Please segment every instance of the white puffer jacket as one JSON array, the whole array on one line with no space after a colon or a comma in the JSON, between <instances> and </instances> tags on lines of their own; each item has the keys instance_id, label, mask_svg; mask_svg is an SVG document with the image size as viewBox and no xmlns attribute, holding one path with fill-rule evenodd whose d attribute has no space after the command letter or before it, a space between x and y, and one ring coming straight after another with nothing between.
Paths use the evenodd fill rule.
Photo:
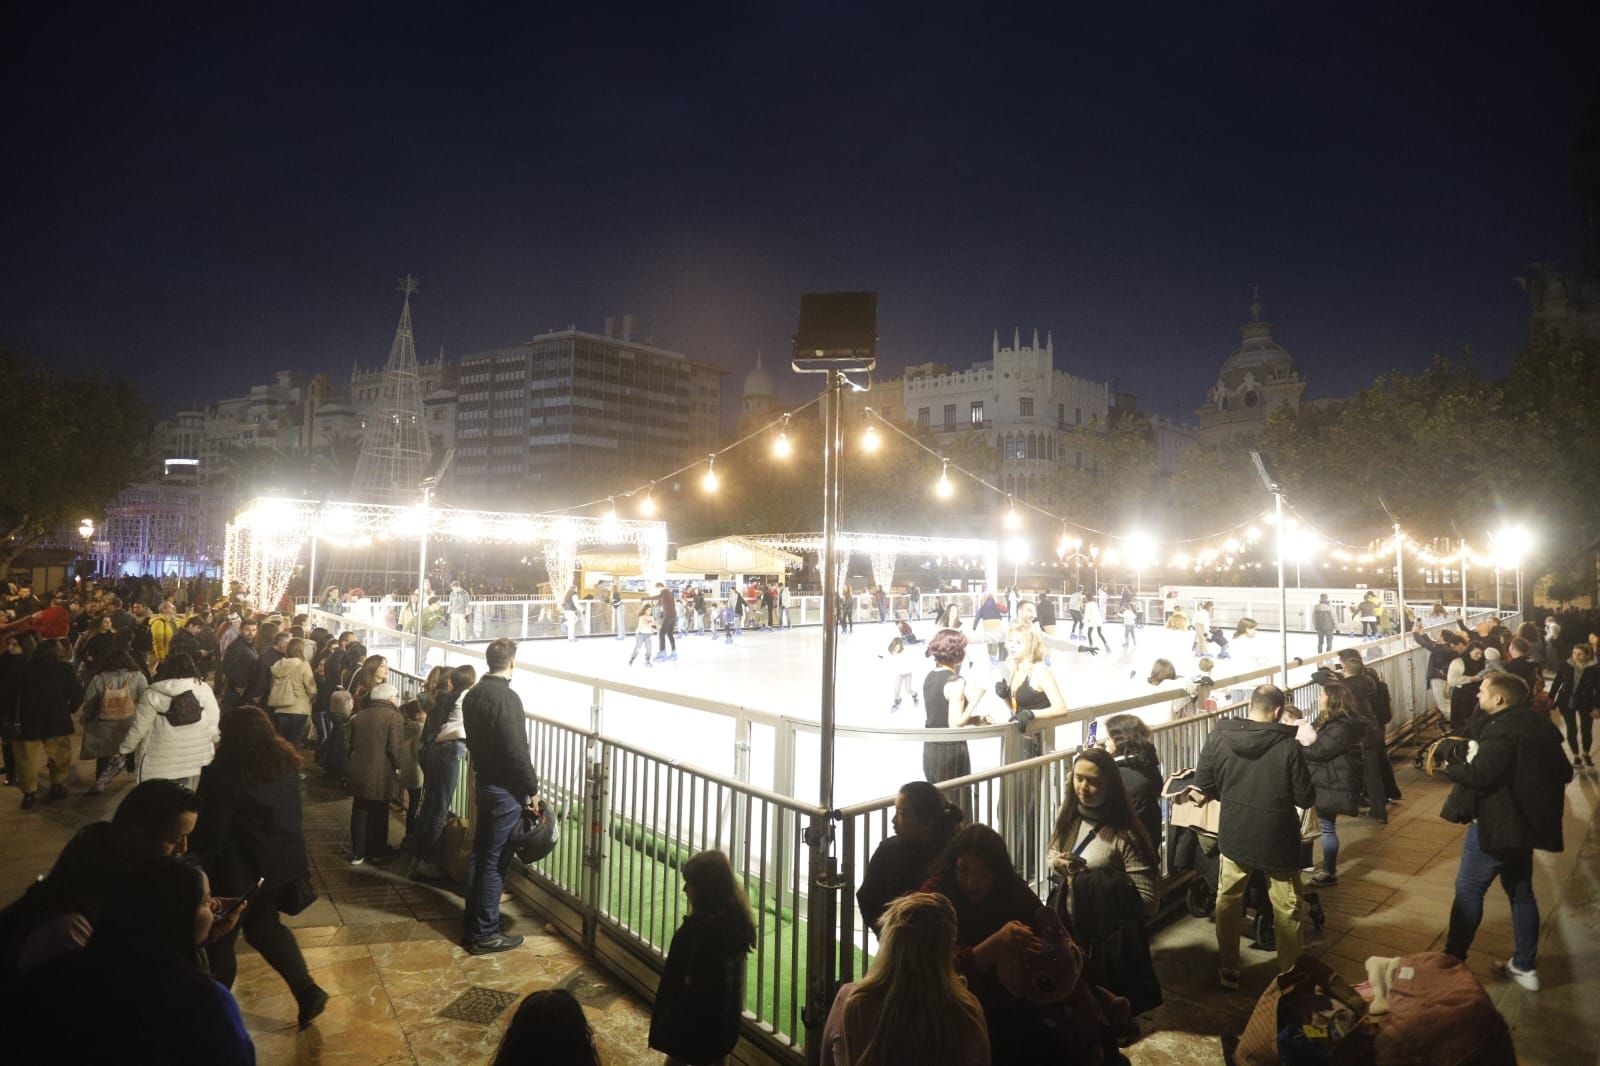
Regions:
<instances>
[{"instance_id":1,"label":"white puffer jacket","mask_svg":"<svg viewBox=\"0 0 1600 1066\"><path fill-rule=\"evenodd\" d=\"M199 775L202 769L212 762L219 731L220 708L210 686L198 679L180 678L153 683L145 691L138 704L133 724L119 748L122 754L140 751L134 765L138 780L158 779L181 780ZM174 697L183 691L192 691L202 707L201 720L187 726L175 727L168 723L165 713Z\"/></svg>"}]
</instances>

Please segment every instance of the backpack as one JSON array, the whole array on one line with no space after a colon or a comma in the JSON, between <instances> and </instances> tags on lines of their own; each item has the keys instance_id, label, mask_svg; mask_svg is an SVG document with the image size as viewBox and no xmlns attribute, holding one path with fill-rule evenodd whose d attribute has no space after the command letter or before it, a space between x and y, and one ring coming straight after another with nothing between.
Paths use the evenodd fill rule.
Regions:
<instances>
[{"instance_id":1,"label":"backpack","mask_svg":"<svg viewBox=\"0 0 1600 1066\"><path fill-rule=\"evenodd\" d=\"M1373 675L1375 686L1372 703L1375 720L1381 726L1386 726L1392 721L1393 711L1391 694L1389 688L1383 678Z\"/></svg>"},{"instance_id":2,"label":"backpack","mask_svg":"<svg viewBox=\"0 0 1600 1066\"><path fill-rule=\"evenodd\" d=\"M172 698L165 715L170 725L177 727L187 726L200 721L203 712L202 705L192 690L185 690Z\"/></svg>"},{"instance_id":3,"label":"backpack","mask_svg":"<svg viewBox=\"0 0 1600 1066\"><path fill-rule=\"evenodd\" d=\"M99 717L104 720L122 720L132 717L135 712L135 704L128 685L125 681L122 685L114 687L108 683L105 687L101 699Z\"/></svg>"}]
</instances>

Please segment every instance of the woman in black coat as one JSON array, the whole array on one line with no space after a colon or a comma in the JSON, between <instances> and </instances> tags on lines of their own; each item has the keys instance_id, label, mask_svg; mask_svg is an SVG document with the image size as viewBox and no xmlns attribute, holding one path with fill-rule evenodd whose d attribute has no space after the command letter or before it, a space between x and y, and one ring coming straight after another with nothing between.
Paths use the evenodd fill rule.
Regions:
<instances>
[{"instance_id":1,"label":"woman in black coat","mask_svg":"<svg viewBox=\"0 0 1600 1066\"><path fill-rule=\"evenodd\" d=\"M1144 828L1152 844L1159 847L1161 836L1161 811L1160 802L1164 781L1162 770L1149 728L1143 720L1132 714L1118 714L1106 720L1106 751L1113 756L1136 818Z\"/></svg>"},{"instance_id":2,"label":"woman in black coat","mask_svg":"<svg viewBox=\"0 0 1600 1066\"><path fill-rule=\"evenodd\" d=\"M61 641L42 641L19 671L15 671L7 694L0 694L0 708L14 708L19 731L14 744L18 783L23 795L20 808L30 811L35 805L41 763L47 763L50 783L47 799L56 800L67 796L66 779L73 763L72 741L74 730L72 715L82 703L83 689L72 666L64 661Z\"/></svg>"},{"instance_id":3,"label":"woman in black coat","mask_svg":"<svg viewBox=\"0 0 1600 1066\"><path fill-rule=\"evenodd\" d=\"M674 935L659 983L648 1036L648 1047L666 1053L668 1066L702 1066L723 1061L737 1043L744 1002L746 958L757 942L750 906L726 856L717 850L696 854L684 865L684 891L691 912Z\"/></svg>"},{"instance_id":4,"label":"woman in black coat","mask_svg":"<svg viewBox=\"0 0 1600 1066\"><path fill-rule=\"evenodd\" d=\"M1321 886L1336 885L1339 842L1336 827L1337 815L1353 816L1359 813L1363 776L1362 748L1365 725L1358 716L1356 699L1344 682L1330 681L1322 686L1318 699L1319 712L1315 722L1316 738L1303 751L1316 793L1316 808L1323 849L1323 867L1312 876L1311 884Z\"/></svg>"},{"instance_id":5,"label":"woman in black coat","mask_svg":"<svg viewBox=\"0 0 1600 1066\"><path fill-rule=\"evenodd\" d=\"M191 841L219 896L236 897L256 891L237 928L207 947L211 973L230 990L237 972L235 949L239 932L285 980L298 1003L298 1024L303 1030L324 1010L329 996L312 979L294 936L279 920L280 908L309 869L302 820L298 756L261 709L243 706L228 713L220 722L221 737L214 761L201 772L200 813Z\"/></svg>"}]
</instances>

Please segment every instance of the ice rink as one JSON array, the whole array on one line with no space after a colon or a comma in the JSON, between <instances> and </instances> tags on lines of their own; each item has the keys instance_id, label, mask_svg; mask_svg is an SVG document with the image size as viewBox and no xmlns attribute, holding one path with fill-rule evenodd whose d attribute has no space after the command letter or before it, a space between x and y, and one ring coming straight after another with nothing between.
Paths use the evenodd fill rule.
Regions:
<instances>
[{"instance_id":1,"label":"ice rink","mask_svg":"<svg viewBox=\"0 0 1600 1066\"><path fill-rule=\"evenodd\" d=\"M817 794L822 637L820 626L786 630L740 632L730 646L721 636L679 635L677 661L627 665L634 639L529 640L519 643L518 662L579 674L641 691L605 691L602 696L602 732L652 753L728 776L735 771L735 721L729 714L651 698L653 693L736 706L789 720L790 726L756 723L750 728L750 782L811 802ZM902 782L922 778L921 738L852 734L851 726L917 731L925 725L922 708L908 700L891 709L896 671L909 668L916 694L932 664L919 644L908 647L906 662L897 666L886 658L893 625L867 621L839 639L836 807L892 794ZM1182 680L1198 673L1189 632L1150 627L1137 631L1138 647L1123 650L1121 625L1105 626L1112 650L1092 656L1069 646L1052 648L1051 665L1070 709L1152 693L1145 680L1155 658L1170 658ZM593 686L547 679L528 669L513 679L529 710L581 727L589 726ZM1277 634L1261 632L1252 649L1234 641L1232 659L1219 661L1211 675L1217 680L1276 662ZM965 675L991 689L994 676L982 642L967 628L970 645ZM995 767L1001 760L1001 740L992 736L969 742L975 771ZM774 771L780 731L793 734L793 786L787 786L783 762ZM1290 656L1312 654L1314 635L1290 633ZM1082 727L1074 723L1058 730L1056 748L1077 745ZM1168 718L1166 701L1141 714L1153 723ZM987 711L1003 722L1010 709L995 699ZM924 640L935 631L930 619L914 627ZM441 661L442 649L434 648L429 663ZM1354 640L1340 636L1338 647Z\"/></svg>"}]
</instances>

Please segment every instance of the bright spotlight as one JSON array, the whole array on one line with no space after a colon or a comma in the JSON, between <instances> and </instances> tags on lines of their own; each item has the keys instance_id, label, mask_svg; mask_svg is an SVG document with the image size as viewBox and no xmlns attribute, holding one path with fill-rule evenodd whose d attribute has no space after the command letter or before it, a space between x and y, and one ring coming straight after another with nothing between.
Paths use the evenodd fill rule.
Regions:
<instances>
[{"instance_id":1,"label":"bright spotlight","mask_svg":"<svg viewBox=\"0 0 1600 1066\"><path fill-rule=\"evenodd\" d=\"M1013 531L1019 529L1022 523L1022 519L1015 507L1014 502L1010 496L1008 496L1008 509L1003 519L1003 523L1006 529Z\"/></svg>"},{"instance_id":2,"label":"bright spotlight","mask_svg":"<svg viewBox=\"0 0 1600 1066\"><path fill-rule=\"evenodd\" d=\"M935 487L936 494L941 498L948 499L953 495L953 485L948 477L949 460L945 459L943 465L939 479Z\"/></svg>"},{"instance_id":3,"label":"bright spotlight","mask_svg":"<svg viewBox=\"0 0 1600 1066\"><path fill-rule=\"evenodd\" d=\"M715 493L719 486L719 479L714 468L714 461L715 457L713 454L708 461L708 469L702 480L702 486L705 491L709 493Z\"/></svg>"},{"instance_id":4,"label":"bright spotlight","mask_svg":"<svg viewBox=\"0 0 1600 1066\"><path fill-rule=\"evenodd\" d=\"M780 432L774 443L773 450L774 457L782 458L786 458L790 456L792 452L792 447L787 437L786 432Z\"/></svg>"},{"instance_id":5,"label":"bright spotlight","mask_svg":"<svg viewBox=\"0 0 1600 1066\"><path fill-rule=\"evenodd\" d=\"M881 442L878 436L875 425L869 423L864 431L861 442L863 450L868 453L876 452L879 449Z\"/></svg>"},{"instance_id":6,"label":"bright spotlight","mask_svg":"<svg viewBox=\"0 0 1600 1066\"><path fill-rule=\"evenodd\" d=\"M647 491L646 494L639 504L639 512L643 517L648 518L654 516L657 510L657 506L653 498L653 491Z\"/></svg>"}]
</instances>

